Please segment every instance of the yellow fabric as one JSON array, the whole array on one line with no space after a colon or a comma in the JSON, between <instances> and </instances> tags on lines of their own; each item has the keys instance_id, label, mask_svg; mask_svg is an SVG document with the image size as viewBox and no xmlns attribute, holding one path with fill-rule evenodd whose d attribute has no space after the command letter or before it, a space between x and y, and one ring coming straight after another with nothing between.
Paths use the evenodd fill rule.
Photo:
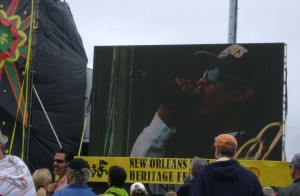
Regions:
<instances>
[{"instance_id":1,"label":"yellow fabric","mask_svg":"<svg viewBox=\"0 0 300 196\"><path fill-rule=\"evenodd\" d=\"M190 164L192 159L182 158L148 158L126 157L81 157L88 161L92 173L91 182L107 182L107 176L109 167L113 165L118 165L124 168L127 172L127 183L133 183L138 181L143 183L164 184L182 184L185 177L189 172ZM256 174L261 183L262 186L273 186L282 187L291 184L292 182L290 175L289 163L281 161L272 161L250 160L238 160L241 164ZM213 159L208 159L208 162L216 161Z\"/></svg>"}]
</instances>

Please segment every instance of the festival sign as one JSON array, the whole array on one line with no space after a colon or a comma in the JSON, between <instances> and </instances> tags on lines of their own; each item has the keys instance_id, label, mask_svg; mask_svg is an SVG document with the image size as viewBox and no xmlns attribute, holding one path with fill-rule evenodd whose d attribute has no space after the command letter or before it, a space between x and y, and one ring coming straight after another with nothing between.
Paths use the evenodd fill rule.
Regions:
<instances>
[{"instance_id":1,"label":"festival sign","mask_svg":"<svg viewBox=\"0 0 300 196\"><path fill-rule=\"evenodd\" d=\"M107 182L109 168L113 165L118 165L124 168L127 172L127 183L133 183L138 181L143 183L158 184L182 184L185 177L190 171L190 164L193 159L181 158L165 158L125 157L93 157L85 156L87 157L81 157L88 161L90 168L92 172L92 176L89 180L92 182ZM255 174L261 182L262 186L271 186L282 187L292 183L289 171L289 162L273 161L249 160L240 160L239 162ZM213 162L215 159L208 159L207 162Z\"/></svg>"}]
</instances>

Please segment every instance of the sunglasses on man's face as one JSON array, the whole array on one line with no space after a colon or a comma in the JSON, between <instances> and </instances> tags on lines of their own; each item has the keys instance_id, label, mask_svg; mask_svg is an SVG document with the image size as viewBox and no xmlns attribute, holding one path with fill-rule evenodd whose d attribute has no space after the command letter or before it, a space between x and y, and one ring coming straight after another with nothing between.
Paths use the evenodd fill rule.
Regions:
<instances>
[{"instance_id":1,"label":"sunglasses on man's face","mask_svg":"<svg viewBox=\"0 0 300 196\"><path fill-rule=\"evenodd\" d=\"M210 84L214 84L220 79L221 75L223 76L227 79L229 79L235 82L241 82L243 81L239 78L221 71L218 67L214 67L206 69L202 77L203 78L205 78Z\"/></svg>"},{"instance_id":2,"label":"sunglasses on man's face","mask_svg":"<svg viewBox=\"0 0 300 196\"><path fill-rule=\"evenodd\" d=\"M215 68L207 69L205 71L202 77L206 79L207 79L210 84L214 84L218 79L220 75L220 69L216 67Z\"/></svg>"},{"instance_id":3,"label":"sunglasses on man's face","mask_svg":"<svg viewBox=\"0 0 300 196\"><path fill-rule=\"evenodd\" d=\"M54 158L53 162L61 163L65 162L65 160L55 159Z\"/></svg>"}]
</instances>

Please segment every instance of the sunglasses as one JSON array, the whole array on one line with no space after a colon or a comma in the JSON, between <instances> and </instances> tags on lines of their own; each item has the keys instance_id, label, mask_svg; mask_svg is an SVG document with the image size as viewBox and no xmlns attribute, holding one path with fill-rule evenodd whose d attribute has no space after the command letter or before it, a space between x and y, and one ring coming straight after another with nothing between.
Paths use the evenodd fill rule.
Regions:
<instances>
[{"instance_id":1,"label":"sunglasses","mask_svg":"<svg viewBox=\"0 0 300 196\"><path fill-rule=\"evenodd\" d=\"M54 158L53 162L61 163L66 162L65 160L55 159Z\"/></svg>"},{"instance_id":2,"label":"sunglasses","mask_svg":"<svg viewBox=\"0 0 300 196\"><path fill-rule=\"evenodd\" d=\"M242 82L244 81L239 78L229 74L221 71L218 67L214 67L206 69L202 77L203 78L207 79L207 80L210 84L214 84L219 80L221 76L223 76L227 79L229 79L235 82Z\"/></svg>"}]
</instances>

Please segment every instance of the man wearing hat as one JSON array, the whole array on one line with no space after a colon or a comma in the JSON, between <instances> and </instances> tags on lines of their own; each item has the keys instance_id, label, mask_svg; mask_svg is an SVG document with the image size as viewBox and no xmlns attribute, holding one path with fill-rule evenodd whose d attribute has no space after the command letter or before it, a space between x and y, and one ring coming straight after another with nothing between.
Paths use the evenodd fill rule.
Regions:
<instances>
[{"instance_id":1,"label":"man wearing hat","mask_svg":"<svg viewBox=\"0 0 300 196\"><path fill-rule=\"evenodd\" d=\"M220 129L224 133L229 133L234 132L238 135L245 135L245 130L252 128L253 122L246 122L249 118L246 117L252 114L250 110L257 107L251 107L252 98L255 94L254 81L257 77L252 75L258 71L253 71L254 67L252 55L253 51L249 51L243 46L238 44L234 44L229 46L217 55L204 51L199 51L194 54L197 70L193 71L199 74L195 81L176 77L175 81L179 88L176 90L186 92L186 96L178 92L170 97L173 97L172 101L161 104L152 121L143 131L138 137L131 151L131 156L142 157L190 157L196 155L203 157L211 157L207 153L215 135L220 133ZM248 140L256 136L258 132L264 125L250 135ZM269 115L264 115L265 119ZM258 124L258 119L254 122ZM181 145L176 145L179 141ZM200 132L201 138L198 137Z\"/></svg>"},{"instance_id":2,"label":"man wearing hat","mask_svg":"<svg viewBox=\"0 0 300 196\"><path fill-rule=\"evenodd\" d=\"M269 187L270 186L266 186L262 188L263 190L264 196L274 196L274 192L273 188Z\"/></svg>"},{"instance_id":3,"label":"man wearing hat","mask_svg":"<svg viewBox=\"0 0 300 196\"><path fill-rule=\"evenodd\" d=\"M148 194L148 193L144 185L145 184L143 184L140 182L136 182L132 184L130 188L130 196L147 196Z\"/></svg>"},{"instance_id":4,"label":"man wearing hat","mask_svg":"<svg viewBox=\"0 0 300 196\"><path fill-rule=\"evenodd\" d=\"M225 196L264 196L262 188L258 179L254 173L240 165L239 162L233 159L237 149L237 142L235 138L231 135L227 134L221 134L215 138L215 144L214 142L215 151L215 155L216 161L212 163L208 164L201 170L197 174L196 179L192 186L190 190L190 196L216 196L220 195Z\"/></svg>"},{"instance_id":5,"label":"man wearing hat","mask_svg":"<svg viewBox=\"0 0 300 196\"><path fill-rule=\"evenodd\" d=\"M54 192L53 196L71 196L75 195L86 196L96 196L96 194L86 185L91 175L91 170L90 172L88 162L81 158L76 158L68 162L66 175L68 184L62 189L55 192Z\"/></svg>"},{"instance_id":6,"label":"man wearing hat","mask_svg":"<svg viewBox=\"0 0 300 196\"><path fill-rule=\"evenodd\" d=\"M299 196L300 194L300 153L296 154L295 154L290 164L290 169L291 167L290 173L293 180L293 184L290 185L282 188L278 191L277 196Z\"/></svg>"},{"instance_id":7,"label":"man wearing hat","mask_svg":"<svg viewBox=\"0 0 300 196\"><path fill-rule=\"evenodd\" d=\"M15 156L11 155L4 155L5 151L5 144L7 143L8 139L6 136L2 135L1 130L0 131L0 144L1 148L0 153L0 169L1 167L0 174L0 195L7 196L23 195L30 196L35 196L36 192L32 177L28 168L26 164L19 158Z\"/></svg>"}]
</instances>

